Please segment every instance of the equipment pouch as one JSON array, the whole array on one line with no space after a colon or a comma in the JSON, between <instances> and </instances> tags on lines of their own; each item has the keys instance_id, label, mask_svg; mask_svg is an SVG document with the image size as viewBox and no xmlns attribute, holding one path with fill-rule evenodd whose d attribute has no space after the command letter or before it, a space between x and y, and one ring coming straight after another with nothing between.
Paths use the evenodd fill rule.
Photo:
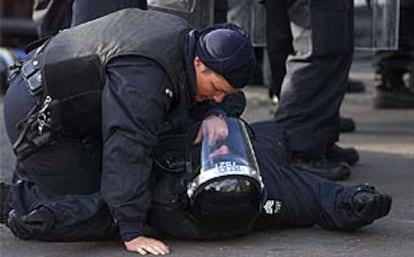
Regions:
<instances>
[{"instance_id":1,"label":"equipment pouch","mask_svg":"<svg viewBox=\"0 0 414 257\"><path fill-rule=\"evenodd\" d=\"M60 106L59 100L51 100L51 101L46 108L39 107L42 109L33 113L20 124L19 128L21 131L19 137L13 145L14 152L18 160L22 160L28 157L38 149L52 143L60 136L62 129Z\"/></svg>"},{"instance_id":2,"label":"equipment pouch","mask_svg":"<svg viewBox=\"0 0 414 257\"><path fill-rule=\"evenodd\" d=\"M158 145L154 149L153 153L154 167L158 171L168 172L175 173L184 173L186 170L186 162L185 158L186 154L186 147L187 135L168 135L170 136L165 136L160 139Z\"/></svg>"},{"instance_id":3,"label":"equipment pouch","mask_svg":"<svg viewBox=\"0 0 414 257\"><path fill-rule=\"evenodd\" d=\"M164 206L163 208L176 208L181 205L184 199L183 196L186 190L185 180L186 178L186 146L188 139L187 135L183 134L171 134L173 135L162 136L153 151L153 170L152 181L153 185L152 198L153 204Z\"/></svg>"}]
</instances>

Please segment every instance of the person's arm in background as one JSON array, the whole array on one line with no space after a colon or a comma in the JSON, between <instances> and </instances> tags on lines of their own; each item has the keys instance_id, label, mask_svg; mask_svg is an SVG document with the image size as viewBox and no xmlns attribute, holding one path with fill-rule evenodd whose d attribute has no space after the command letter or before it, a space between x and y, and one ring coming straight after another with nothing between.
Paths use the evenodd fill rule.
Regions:
<instances>
[{"instance_id":1,"label":"person's arm in background","mask_svg":"<svg viewBox=\"0 0 414 257\"><path fill-rule=\"evenodd\" d=\"M103 16L121 9L130 8L138 8L146 10L147 8L147 4L146 0L80 0L34 0L32 18L36 25L37 31L40 38L55 35L60 30L78 25Z\"/></svg>"},{"instance_id":2,"label":"person's arm in background","mask_svg":"<svg viewBox=\"0 0 414 257\"><path fill-rule=\"evenodd\" d=\"M72 5L74 0L34 0L33 9L33 13L32 18L36 25L37 31L39 38L55 35L60 30L70 27L72 19Z\"/></svg>"},{"instance_id":3,"label":"person's arm in background","mask_svg":"<svg viewBox=\"0 0 414 257\"><path fill-rule=\"evenodd\" d=\"M92 20L106 15L121 9L130 8L137 8L145 10L147 9L147 0L74 0L73 5L73 13L71 26L75 26Z\"/></svg>"}]
</instances>

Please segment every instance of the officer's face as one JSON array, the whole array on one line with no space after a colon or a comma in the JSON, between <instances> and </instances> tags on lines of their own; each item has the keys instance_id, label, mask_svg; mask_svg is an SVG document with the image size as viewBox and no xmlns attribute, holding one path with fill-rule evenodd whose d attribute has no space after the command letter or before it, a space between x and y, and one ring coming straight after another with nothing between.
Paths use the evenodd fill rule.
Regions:
<instances>
[{"instance_id":1,"label":"officer's face","mask_svg":"<svg viewBox=\"0 0 414 257\"><path fill-rule=\"evenodd\" d=\"M195 71L196 75L196 90L195 101L200 102L208 100L212 100L217 103L221 103L226 95L231 94L236 92L237 90L232 87L227 81L224 77L208 69L201 61L199 57L195 57L194 62Z\"/></svg>"}]
</instances>

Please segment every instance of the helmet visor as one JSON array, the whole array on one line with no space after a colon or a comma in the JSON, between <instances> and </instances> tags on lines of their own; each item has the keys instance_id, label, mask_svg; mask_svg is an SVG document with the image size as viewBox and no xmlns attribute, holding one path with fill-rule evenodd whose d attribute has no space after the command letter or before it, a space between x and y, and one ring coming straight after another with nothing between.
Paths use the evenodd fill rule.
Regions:
<instances>
[{"instance_id":1,"label":"helmet visor","mask_svg":"<svg viewBox=\"0 0 414 257\"><path fill-rule=\"evenodd\" d=\"M223 118L228 132L225 136L216 138L212 140L209 134L208 124L203 121L203 139L201 149L201 165L199 174L193 180L189 185L187 193L190 198L195 194L201 190L221 192L246 192L250 191L252 187L263 189L263 185L253 148L250 140L246 126L241 120L229 117Z\"/></svg>"}]
</instances>

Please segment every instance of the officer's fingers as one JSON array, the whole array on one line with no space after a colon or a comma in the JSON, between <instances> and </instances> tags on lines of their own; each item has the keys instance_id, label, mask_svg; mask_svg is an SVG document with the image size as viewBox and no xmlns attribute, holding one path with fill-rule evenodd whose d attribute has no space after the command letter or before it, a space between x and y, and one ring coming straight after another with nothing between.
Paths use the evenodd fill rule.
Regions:
<instances>
[{"instance_id":1,"label":"officer's fingers","mask_svg":"<svg viewBox=\"0 0 414 257\"><path fill-rule=\"evenodd\" d=\"M159 253L155 250L153 246L149 244L147 244L142 247L142 248L149 253L155 255L159 255Z\"/></svg>"},{"instance_id":2,"label":"officer's fingers","mask_svg":"<svg viewBox=\"0 0 414 257\"><path fill-rule=\"evenodd\" d=\"M212 126L207 126L208 137L208 141L209 145L213 145L217 139L217 130L215 126L211 125Z\"/></svg>"},{"instance_id":3,"label":"officer's fingers","mask_svg":"<svg viewBox=\"0 0 414 257\"><path fill-rule=\"evenodd\" d=\"M203 136L203 131L201 126L198 131L197 135L194 141L193 142L194 145L196 145L200 143L201 143Z\"/></svg>"},{"instance_id":4,"label":"officer's fingers","mask_svg":"<svg viewBox=\"0 0 414 257\"><path fill-rule=\"evenodd\" d=\"M164 249L161 247L155 244L149 244L144 247L145 251L146 250L150 253L154 255L164 255L169 253L168 249Z\"/></svg>"},{"instance_id":5,"label":"officer's fingers","mask_svg":"<svg viewBox=\"0 0 414 257\"><path fill-rule=\"evenodd\" d=\"M169 247L161 241L157 240L154 240L151 245L161 254L164 255L169 253Z\"/></svg>"},{"instance_id":6,"label":"officer's fingers","mask_svg":"<svg viewBox=\"0 0 414 257\"><path fill-rule=\"evenodd\" d=\"M142 255L146 255L147 253L147 252L143 247L145 244L145 238L143 237L138 237L130 241L124 242L125 247L127 251L133 252L137 252Z\"/></svg>"},{"instance_id":7,"label":"officer's fingers","mask_svg":"<svg viewBox=\"0 0 414 257\"><path fill-rule=\"evenodd\" d=\"M154 255L164 255L169 253L169 250L167 249L165 245L164 246L163 248L162 243L160 244L156 242L148 242L143 246L144 250L145 250L150 253Z\"/></svg>"},{"instance_id":8,"label":"officer's fingers","mask_svg":"<svg viewBox=\"0 0 414 257\"><path fill-rule=\"evenodd\" d=\"M229 131L228 130L227 126L224 126L221 131L222 131L222 134L223 138L227 138L228 136Z\"/></svg>"},{"instance_id":9,"label":"officer's fingers","mask_svg":"<svg viewBox=\"0 0 414 257\"><path fill-rule=\"evenodd\" d=\"M147 251L140 247L139 246L136 250L136 252L137 252L141 255L146 255L147 253Z\"/></svg>"},{"instance_id":10,"label":"officer's fingers","mask_svg":"<svg viewBox=\"0 0 414 257\"><path fill-rule=\"evenodd\" d=\"M214 130L210 133L209 134L208 141L210 146L211 145L215 144L216 141L218 137L217 138L217 134Z\"/></svg>"}]
</instances>

